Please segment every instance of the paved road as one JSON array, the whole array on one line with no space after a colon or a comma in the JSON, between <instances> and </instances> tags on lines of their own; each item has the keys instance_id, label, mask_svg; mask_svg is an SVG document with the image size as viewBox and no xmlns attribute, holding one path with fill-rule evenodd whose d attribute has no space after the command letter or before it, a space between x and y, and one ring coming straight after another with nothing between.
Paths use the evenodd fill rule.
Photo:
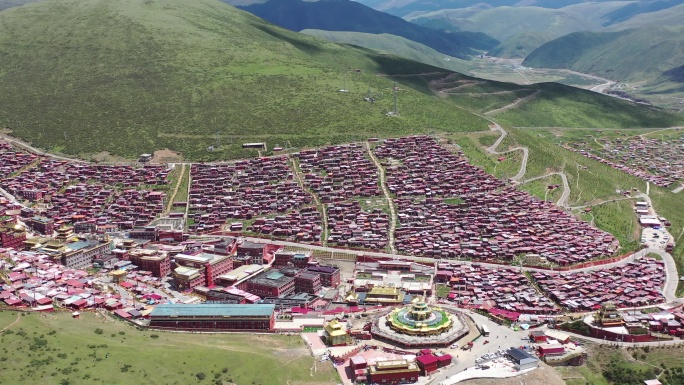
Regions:
<instances>
[{"instance_id":1,"label":"paved road","mask_svg":"<svg viewBox=\"0 0 684 385\"><path fill-rule=\"evenodd\" d=\"M87 163L86 161L78 159L60 156L45 152L30 145L20 140L11 137L4 134L0 134L0 138L7 142L11 143L17 146L25 149L36 154L50 157L56 159L74 162L83 163Z\"/></svg>"},{"instance_id":2,"label":"paved road","mask_svg":"<svg viewBox=\"0 0 684 385\"><path fill-rule=\"evenodd\" d=\"M28 208L17 200L16 197L11 194L2 188L0 188L0 194L1 194L7 198L10 202L17 204L23 207L24 208Z\"/></svg>"},{"instance_id":3,"label":"paved road","mask_svg":"<svg viewBox=\"0 0 684 385\"><path fill-rule=\"evenodd\" d=\"M395 234L397 219L396 211L394 205L393 200L387 186L385 169L382 166L380 162L371 149L369 143L365 142L366 149L371 159L377 168L379 173L380 185L382 189L390 211L390 226L388 232L388 241L392 254L396 254L395 238Z\"/></svg>"},{"instance_id":4,"label":"paved road","mask_svg":"<svg viewBox=\"0 0 684 385\"><path fill-rule=\"evenodd\" d=\"M569 197L571 192L567 177L564 172L552 172L547 174L540 176L524 180L525 181L518 182L518 184L522 184L530 182L536 180L545 178L553 175L557 175L561 177L563 186L563 192L561 196L556 203L557 206L563 207L567 207L567 200Z\"/></svg>"},{"instance_id":5,"label":"paved road","mask_svg":"<svg viewBox=\"0 0 684 385\"><path fill-rule=\"evenodd\" d=\"M529 157L529 150L525 147L517 147L504 152L495 151L496 149L505 138L507 136L507 132L498 124L490 120L492 123L491 129L494 131L498 131L502 134L495 142L494 144L486 149L487 152L493 154L504 154L511 151L519 150L523 152L523 159L521 163L521 167L519 171L511 180L520 184L547 177L551 175L558 175L562 178L563 188L563 192L556 204L561 207L566 207L568 198L569 198L571 192L567 177L564 172L554 172L528 179L521 182L517 182L526 174L526 170Z\"/></svg>"},{"instance_id":6,"label":"paved road","mask_svg":"<svg viewBox=\"0 0 684 385\"><path fill-rule=\"evenodd\" d=\"M672 301L677 299L675 294L678 283L678 276L674 259L671 254L659 249L646 248L616 262L577 269L567 270L561 273L591 272L597 270L607 269L620 266L645 256L649 253L655 253L662 257L665 263L666 283L663 294L667 301ZM274 244L326 252L332 252L356 255L365 255L384 258L408 260L433 261L442 261L426 257L420 257L405 255L400 256L393 254L379 252L365 251L358 251L336 248L275 240L267 240L262 238L242 237L246 240L253 242L268 242ZM459 264L471 264L476 263L482 266L494 269L511 268L511 266L476 262L447 260ZM515 267L521 271L536 272L549 272L549 270L530 267ZM217 236L201 236L201 237L212 238Z\"/></svg>"},{"instance_id":7,"label":"paved road","mask_svg":"<svg viewBox=\"0 0 684 385\"><path fill-rule=\"evenodd\" d=\"M485 112L485 115L489 115L499 113L515 107L520 104L530 100L531 99L537 96L541 91L542 90L536 90L536 91L529 95L522 98L520 98L509 104L500 108L492 110Z\"/></svg>"},{"instance_id":8,"label":"paved road","mask_svg":"<svg viewBox=\"0 0 684 385\"><path fill-rule=\"evenodd\" d=\"M510 179L514 181L518 181L525 175L528 161L529 157L529 149L526 147L516 147L502 152L496 151L496 149L504 139L507 135L507 132L498 124L492 121L491 129L494 131L498 131L502 134L495 142L494 144L486 149L486 152L496 155L501 155L506 154L513 151L523 151L523 157L520 169L518 173Z\"/></svg>"},{"instance_id":9,"label":"paved road","mask_svg":"<svg viewBox=\"0 0 684 385\"><path fill-rule=\"evenodd\" d=\"M439 305L446 308L452 308L470 316L477 325L486 324L490 332L490 337L481 337L475 342L471 351L463 351L459 349L442 349L453 356L454 360L452 365L446 369L434 374L427 384L436 385L443 381L447 378L475 365L475 359L487 353L492 353L499 349L506 349L512 347L517 347L528 343L526 333L521 331L517 332L507 327L495 323L483 316L476 313L453 306L445 305ZM485 339L489 341L489 344L484 344ZM464 340L460 344L469 342Z\"/></svg>"}]
</instances>

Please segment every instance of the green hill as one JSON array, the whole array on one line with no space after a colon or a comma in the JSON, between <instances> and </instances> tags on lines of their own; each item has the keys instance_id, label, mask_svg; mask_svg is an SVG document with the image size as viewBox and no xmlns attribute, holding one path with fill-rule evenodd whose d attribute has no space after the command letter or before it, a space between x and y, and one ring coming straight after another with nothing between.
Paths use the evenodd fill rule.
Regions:
<instances>
[{"instance_id":1,"label":"green hill","mask_svg":"<svg viewBox=\"0 0 684 385\"><path fill-rule=\"evenodd\" d=\"M542 32L552 39L581 30L591 30L601 26L588 20L583 15L564 9L549 9L537 7L496 7L473 13L468 9L445 10L421 15L417 17L407 17L408 20L421 25L430 20L438 18L446 21L460 30L482 32L492 36L501 41L508 39L521 33L530 32Z\"/></svg>"},{"instance_id":2,"label":"green hill","mask_svg":"<svg viewBox=\"0 0 684 385\"><path fill-rule=\"evenodd\" d=\"M664 26L674 27L681 26L684 19L684 4L663 10L646 13L635 16L627 20L610 26L606 30L620 30L655 26L666 27Z\"/></svg>"},{"instance_id":3,"label":"green hill","mask_svg":"<svg viewBox=\"0 0 684 385\"><path fill-rule=\"evenodd\" d=\"M282 29L218 1L150 0L50 0L0 11L0 124L18 137L47 150L86 157L102 151L133 158L140 154L167 148L181 153L188 160L209 160L253 156L254 150L241 150L242 143L267 141L271 149L275 145L302 147L424 132L466 132L487 130L487 121L458 107L448 98L437 97L427 82L445 77L446 70L353 46L340 45ZM637 127L670 126L678 119L668 114L655 115L652 110L585 91L582 98L589 101L572 112L578 121L585 119ZM561 114L564 105L573 105L575 96L571 92L553 95L557 110L550 115ZM620 105L621 119L615 119L613 111L594 108L607 99ZM392 85L396 80L400 117L389 117L385 114L393 108ZM482 81L489 93L509 89L511 85ZM516 119L516 126L534 126L536 115ZM362 101L369 89L377 99L373 104ZM454 75L453 81L473 79L462 75ZM344 87L350 92L337 92Z\"/></svg>"},{"instance_id":4,"label":"green hill","mask_svg":"<svg viewBox=\"0 0 684 385\"><path fill-rule=\"evenodd\" d=\"M376 50L381 52L390 53L409 59L422 62L427 64L462 73L466 72L472 67L467 61L452 57L447 57L443 54L432 49L424 45L398 36L386 34L375 34L355 32L346 32L315 30L307 30L301 31L302 33L335 42L354 45Z\"/></svg>"},{"instance_id":5,"label":"green hill","mask_svg":"<svg viewBox=\"0 0 684 385\"><path fill-rule=\"evenodd\" d=\"M0 13L0 115L0 127L8 127L14 135L43 148L63 153L85 155L104 151L129 157L163 148L182 152L186 159L205 160L247 156L255 153L240 149L243 142L266 141L271 145L311 146L377 136L402 135L420 130L428 119L434 128L449 131L486 130L486 122L433 96L423 82L416 85L413 79L396 78L401 87L398 97L401 116L395 119L384 115L393 107L390 96L393 78L375 74L427 73L444 70L363 49L331 43L276 27L254 16L217 1L151 0L52 0L6 10ZM388 96L373 104L364 102L363 97L369 88ZM349 76L348 93L337 92L343 85L343 76ZM212 153L206 149L218 143L219 147Z\"/></svg>"},{"instance_id":6,"label":"green hill","mask_svg":"<svg viewBox=\"0 0 684 385\"><path fill-rule=\"evenodd\" d=\"M41 1L39 0L0 0L0 11L5 9L22 5L27 4L32 2Z\"/></svg>"},{"instance_id":7,"label":"green hill","mask_svg":"<svg viewBox=\"0 0 684 385\"><path fill-rule=\"evenodd\" d=\"M277 25L292 31L301 31L305 29L370 33L375 34L389 34L403 37L430 47L447 55L462 57L474 54L476 50L487 50L498 44L497 40L478 32L463 32L455 31L450 33L420 26L398 17L381 12L351 0L322 0L316 1L292 0L271 0L266 2L245 6L240 8ZM232 4L235 0L223 0Z\"/></svg>"},{"instance_id":8,"label":"green hill","mask_svg":"<svg viewBox=\"0 0 684 385\"><path fill-rule=\"evenodd\" d=\"M615 32L580 32L561 37L542 46L530 54L522 64L526 66L548 68L566 68L581 72L593 74L622 82L635 82L642 86L647 85L684 64L684 26L674 27L652 27L632 29Z\"/></svg>"},{"instance_id":9,"label":"green hill","mask_svg":"<svg viewBox=\"0 0 684 385\"><path fill-rule=\"evenodd\" d=\"M501 41L500 45L488 51L490 55L498 57L517 58L523 58L540 46L547 42L568 34L579 31L593 31L602 29L604 21L603 16L623 6L623 2L609 2L607 3L587 3L574 5L558 9L552 9L528 6L524 7L505 7L487 8L477 7L458 9L446 9L434 12L412 15L405 17L409 20L420 25L447 30L452 29L485 33Z\"/></svg>"},{"instance_id":10,"label":"green hill","mask_svg":"<svg viewBox=\"0 0 684 385\"><path fill-rule=\"evenodd\" d=\"M428 12L432 12L447 9L466 8L476 6L488 7L511 6L531 6L555 9L561 8L576 4L609 2L615 0L528 0L524 1L516 0L491 0L487 1L479 0L404 0L400 1L392 0L358 0L359 2L379 10L403 17L413 13ZM631 0L616 0L626 4L630 4Z\"/></svg>"},{"instance_id":11,"label":"green hill","mask_svg":"<svg viewBox=\"0 0 684 385\"><path fill-rule=\"evenodd\" d=\"M548 36L537 32L523 32L509 38L492 49L488 51L488 55L501 58L525 58L530 53L550 40Z\"/></svg>"}]
</instances>

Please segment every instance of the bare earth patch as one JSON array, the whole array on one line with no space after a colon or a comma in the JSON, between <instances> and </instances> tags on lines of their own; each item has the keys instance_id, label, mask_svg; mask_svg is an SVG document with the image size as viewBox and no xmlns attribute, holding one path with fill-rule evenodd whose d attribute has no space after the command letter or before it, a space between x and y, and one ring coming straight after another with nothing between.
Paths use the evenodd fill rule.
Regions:
<instances>
[{"instance_id":1,"label":"bare earth patch","mask_svg":"<svg viewBox=\"0 0 684 385\"><path fill-rule=\"evenodd\" d=\"M162 150L158 150L154 152L153 156L152 163L166 163L178 161L182 161L182 155L178 153L168 149L164 149Z\"/></svg>"},{"instance_id":2,"label":"bare earth patch","mask_svg":"<svg viewBox=\"0 0 684 385\"><path fill-rule=\"evenodd\" d=\"M510 378L498 379L486 378L469 380L461 382L458 384L471 385L490 385L494 384L499 385L509 385L532 384L555 385L566 385L560 374L551 367L543 363L541 363L539 368L520 376Z\"/></svg>"},{"instance_id":3,"label":"bare earth patch","mask_svg":"<svg viewBox=\"0 0 684 385\"><path fill-rule=\"evenodd\" d=\"M117 155L113 155L106 151L96 153L90 156L90 160L95 161L93 162L109 163L126 162L130 162L130 160L123 157Z\"/></svg>"}]
</instances>

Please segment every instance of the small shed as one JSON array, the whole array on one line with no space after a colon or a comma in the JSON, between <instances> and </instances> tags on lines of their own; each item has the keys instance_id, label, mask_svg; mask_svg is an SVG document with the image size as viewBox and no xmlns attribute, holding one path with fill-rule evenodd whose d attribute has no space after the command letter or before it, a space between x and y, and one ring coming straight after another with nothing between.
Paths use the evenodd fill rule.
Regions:
<instances>
[{"instance_id":1,"label":"small shed","mask_svg":"<svg viewBox=\"0 0 684 385\"><path fill-rule=\"evenodd\" d=\"M529 337L532 342L537 343L542 343L547 342L547 338L548 338L543 331L538 330L534 330L529 333Z\"/></svg>"}]
</instances>

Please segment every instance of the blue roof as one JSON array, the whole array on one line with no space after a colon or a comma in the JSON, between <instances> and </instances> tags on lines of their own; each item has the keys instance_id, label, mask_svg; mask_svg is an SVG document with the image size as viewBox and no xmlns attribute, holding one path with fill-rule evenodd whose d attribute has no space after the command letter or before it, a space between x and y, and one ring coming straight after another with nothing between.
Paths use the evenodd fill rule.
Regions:
<instances>
[{"instance_id":1,"label":"blue roof","mask_svg":"<svg viewBox=\"0 0 684 385\"><path fill-rule=\"evenodd\" d=\"M80 250L88 247L92 245L92 243L88 241L76 241L78 242L73 242L66 245L69 249L74 250Z\"/></svg>"},{"instance_id":2,"label":"blue roof","mask_svg":"<svg viewBox=\"0 0 684 385\"><path fill-rule=\"evenodd\" d=\"M155 307L151 313L151 317L168 317L207 316L222 316L226 317L233 316L271 316L275 310L275 304L210 304L205 303L201 304L162 304Z\"/></svg>"}]
</instances>

